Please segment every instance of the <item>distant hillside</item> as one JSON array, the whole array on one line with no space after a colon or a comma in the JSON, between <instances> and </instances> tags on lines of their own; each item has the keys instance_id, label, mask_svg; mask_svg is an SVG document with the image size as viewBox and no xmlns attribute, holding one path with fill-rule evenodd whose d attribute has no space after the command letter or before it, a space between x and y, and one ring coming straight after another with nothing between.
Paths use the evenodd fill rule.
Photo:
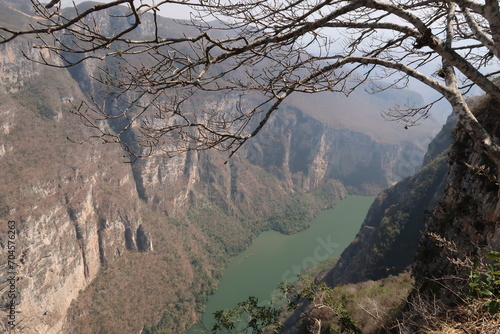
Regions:
<instances>
[{"instance_id":1,"label":"distant hillside","mask_svg":"<svg viewBox=\"0 0 500 334\"><path fill-rule=\"evenodd\" d=\"M409 90L400 90L392 89L382 93L370 94L361 87L348 97L339 93L320 93L312 95L300 94L292 94L288 103L299 108L309 115L333 128L354 129L368 135L376 141L393 144L406 140L419 141L425 146L430 142L430 134L436 135L441 125L432 118L422 120L420 125L405 129L403 124L387 120L383 117L383 113L388 111L397 104L409 103L417 106L423 104L423 99L417 92Z\"/></svg>"}]
</instances>

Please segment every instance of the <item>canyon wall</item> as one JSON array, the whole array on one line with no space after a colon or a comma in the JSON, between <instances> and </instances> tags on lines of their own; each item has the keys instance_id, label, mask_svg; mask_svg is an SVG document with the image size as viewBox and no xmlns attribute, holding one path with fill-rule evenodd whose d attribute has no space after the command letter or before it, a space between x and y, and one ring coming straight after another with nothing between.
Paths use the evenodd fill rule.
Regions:
<instances>
[{"instance_id":1,"label":"canyon wall","mask_svg":"<svg viewBox=\"0 0 500 334\"><path fill-rule=\"evenodd\" d=\"M374 201L355 240L348 246L335 266L324 278L329 285L363 282L367 280L375 280L407 271L413 263L418 247L420 238L425 229L429 212L433 210L440 199L447 183L448 159L448 151L452 143L452 132L457 120L452 114L440 132L429 145L425 157L422 168L414 175L404 179L393 186L381 192Z\"/></svg>"},{"instance_id":2,"label":"canyon wall","mask_svg":"<svg viewBox=\"0 0 500 334\"><path fill-rule=\"evenodd\" d=\"M481 146L475 142L460 123L453 127L454 119L450 118L440 134L430 145L424 160L424 167L415 175L403 180L380 194L370 209L362 227L355 239L343 253L335 267L321 278L332 286L339 284L363 282L377 279L407 271L411 272L415 280L414 286L401 313L394 322L394 331L415 332L434 327L461 325L463 329L475 321L488 323L485 308L479 309L475 303L476 297L471 290L469 276L474 265L488 263L484 255L488 252L500 250L500 205L499 166L490 159ZM498 110L500 104L487 97L473 97L468 101L480 123L496 138L500 137Z\"/></svg>"},{"instance_id":3,"label":"canyon wall","mask_svg":"<svg viewBox=\"0 0 500 334\"><path fill-rule=\"evenodd\" d=\"M83 98L77 85L68 74L38 66L24 58L18 51L21 45L12 44L3 48L0 63L0 72L3 78L0 89L1 99L1 140L2 156L1 161L2 179L1 192L2 220L15 221L16 234L14 252L18 266L16 304L17 320L25 319L20 325L19 331L25 333L58 333L71 301L94 279L102 265L130 249L137 249L141 242L138 233L142 221L138 211L140 205L130 168L126 164L114 163L121 160L120 153L111 147L72 143L65 138L88 132L85 127L69 116L68 110L72 107L71 102ZM2 271L2 292L6 291L5 279L9 276L7 268L6 222L2 227ZM126 231L130 231L130 243L125 242ZM2 302L7 302L5 292L2 296Z\"/></svg>"},{"instance_id":4,"label":"canyon wall","mask_svg":"<svg viewBox=\"0 0 500 334\"><path fill-rule=\"evenodd\" d=\"M449 297L449 291L456 289L457 294L464 286L460 280L453 281L450 277L461 277L467 269L461 265L469 263L475 259L482 259L486 252L500 249L500 207L499 166L492 162L477 143L472 140L463 127L458 126L454 134L454 142L449 154L449 170L446 187L440 201L430 215L425 231L415 258L414 271L417 280L416 287L425 292L435 290L434 279L444 279L450 287L446 292L444 288L440 293ZM477 102L475 115L484 127L497 138L500 138L499 116L498 118L499 103L485 97Z\"/></svg>"}]
</instances>

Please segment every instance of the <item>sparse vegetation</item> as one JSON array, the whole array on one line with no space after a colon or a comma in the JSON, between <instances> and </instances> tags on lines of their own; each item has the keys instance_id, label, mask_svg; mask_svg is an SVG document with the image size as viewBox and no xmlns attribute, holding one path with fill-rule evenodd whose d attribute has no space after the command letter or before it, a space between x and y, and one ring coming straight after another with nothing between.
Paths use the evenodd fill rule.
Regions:
<instances>
[{"instance_id":1,"label":"sparse vegetation","mask_svg":"<svg viewBox=\"0 0 500 334\"><path fill-rule=\"evenodd\" d=\"M485 309L481 302L477 301L472 303L453 306L443 304L441 300L435 296L427 296L417 293L410 296L405 310L402 317L399 318L393 327L395 333L443 334L461 334L465 333L484 334L497 334L500 323L500 317L490 315Z\"/></svg>"},{"instance_id":2,"label":"sparse vegetation","mask_svg":"<svg viewBox=\"0 0 500 334\"><path fill-rule=\"evenodd\" d=\"M333 288L327 292L327 296L323 297L327 301L329 305L342 305L360 330L360 333L375 333L379 330L389 326L400 313L405 305L406 299L413 285L413 280L408 273L404 273L397 276L392 276L376 281L368 281L356 284L341 285ZM328 322L328 319L323 319L324 322Z\"/></svg>"},{"instance_id":3,"label":"sparse vegetation","mask_svg":"<svg viewBox=\"0 0 500 334\"><path fill-rule=\"evenodd\" d=\"M211 333L245 333L246 328L252 328L253 333L277 333L281 330L288 330L292 328L299 333L350 333L354 334L369 333L376 333L392 324L405 306L407 296L413 285L413 281L408 273L397 275L377 281L369 281L357 284L342 285L332 288L327 287L324 283L315 283L311 278L305 277L293 284L283 283L278 287L279 293L270 305L260 305L257 309L258 300L252 298L239 304L233 309L223 310L216 313L216 324L212 329ZM281 309L281 316L278 317L277 309Z\"/></svg>"},{"instance_id":4,"label":"sparse vegetation","mask_svg":"<svg viewBox=\"0 0 500 334\"><path fill-rule=\"evenodd\" d=\"M255 333L278 333L280 329L289 329L293 327L295 333L359 333L367 334L384 332L433 334L456 333L496 334L500 324L500 313L498 309L500 252L489 252L484 256L494 263L486 264L476 260L469 272L470 295L463 295L463 301L469 301L454 306L446 305L438 298L420 294L414 291L410 296L414 281L408 273L388 277L378 281L368 281L356 284L340 285L332 289L322 284L313 283L312 279L306 277L294 284L282 284L279 288L281 293L273 305L264 308L274 316L263 317L264 313L260 314L252 313L256 318L255 323L262 324ZM233 316L248 311L241 306L248 303L242 303L233 309L218 312L218 325L213 328L212 333L247 333L241 329L248 328L249 318ZM275 311L281 307L281 319L277 318Z\"/></svg>"}]
</instances>

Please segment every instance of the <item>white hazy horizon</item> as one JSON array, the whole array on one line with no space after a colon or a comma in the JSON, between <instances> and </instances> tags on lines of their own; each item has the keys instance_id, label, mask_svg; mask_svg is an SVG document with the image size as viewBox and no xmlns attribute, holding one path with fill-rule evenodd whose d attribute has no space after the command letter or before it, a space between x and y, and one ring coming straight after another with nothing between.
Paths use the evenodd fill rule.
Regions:
<instances>
[{"instance_id":1,"label":"white hazy horizon","mask_svg":"<svg viewBox=\"0 0 500 334\"><path fill-rule=\"evenodd\" d=\"M161 11L158 12L159 15L169 18L180 19L190 19L190 14L194 10L185 5L175 4L165 4L161 6ZM106 2L110 2L113 0L73 0L75 1L69 0L61 0L63 7L73 6L73 3L78 4L89 1L100 2L104 3ZM144 3L145 1L141 1Z\"/></svg>"}]
</instances>

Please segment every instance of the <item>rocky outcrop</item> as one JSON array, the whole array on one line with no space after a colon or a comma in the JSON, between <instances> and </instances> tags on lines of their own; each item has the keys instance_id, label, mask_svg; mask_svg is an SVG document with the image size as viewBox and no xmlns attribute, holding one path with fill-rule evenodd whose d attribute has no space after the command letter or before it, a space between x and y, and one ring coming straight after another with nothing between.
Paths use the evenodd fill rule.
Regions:
<instances>
[{"instance_id":1,"label":"rocky outcrop","mask_svg":"<svg viewBox=\"0 0 500 334\"><path fill-rule=\"evenodd\" d=\"M250 168L255 171L261 170L274 176L279 180L283 192L308 192L321 187L330 180L338 180L353 194L374 194L413 172L414 165L410 169L407 157L411 154L423 156L423 150L410 142L403 142L398 145L380 143L361 133L350 130L336 130L304 114L299 109L282 109L270 121L259 135L240 149L236 157L224 164L226 156L215 153L201 153L195 152L170 158L152 158L138 161L134 166L134 173L139 194L146 201L160 205L165 212L173 216L193 205L206 203L202 198L221 203L227 213L238 212L252 194L242 195L246 188L256 188L247 184L249 178L244 171ZM176 189L166 193L164 189Z\"/></svg>"},{"instance_id":2,"label":"rocky outcrop","mask_svg":"<svg viewBox=\"0 0 500 334\"><path fill-rule=\"evenodd\" d=\"M24 67L29 73L11 77L13 86L19 87L17 92L10 90L11 94L7 93L10 82L5 78L0 109L3 116L0 137L1 146L5 148L1 162L2 178L1 192L3 204L2 219L15 222L16 240L13 254L18 265L16 269L16 312L19 323L18 331L24 333L58 333L62 327L65 315L73 299L77 298L80 291L93 281L102 266L126 251L125 232L128 228L136 233L140 228L139 200L134 188L134 181L128 165L112 162L120 160L120 154L110 147L73 144L64 138L88 131L65 112L71 106L68 101L82 97L77 86L68 75L40 68L30 72L30 67ZM2 303L10 301L5 289L8 274L6 229L2 224L0 242ZM6 320L6 309L2 307L0 316ZM15 65L10 64L11 72Z\"/></svg>"},{"instance_id":3,"label":"rocky outcrop","mask_svg":"<svg viewBox=\"0 0 500 334\"><path fill-rule=\"evenodd\" d=\"M450 161L449 173L447 177L447 185L441 200L431 215L424 236L421 241L417 254L414 269L418 287L424 292L433 287L431 280L446 277L461 277L464 269L460 265L476 258L480 259L488 251L500 249L500 191L499 183L500 171L499 166L492 162L483 152L479 145L473 141L462 127L458 126L454 134L455 142L449 153ZM500 135L500 120L498 114L499 104L484 97L476 108L476 116L486 129L499 139ZM450 290L442 291L446 296L454 288L458 290L462 285L460 281L447 280L445 284L450 285Z\"/></svg>"},{"instance_id":4,"label":"rocky outcrop","mask_svg":"<svg viewBox=\"0 0 500 334\"><path fill-rule=\"evenodd\" d=\"M423 156L423 150L410 141L405 141L398 144L388 144L375 141L369 136L362 133L347 129L334 129L305 114L296 108L287 108L280 111L266 126L264 132L258 135L254 142L250 143L246 149L246 158L253 163L273 171L280 178L286 180L297 189L309 189L317 187L328 179L338 179L353 193L364 194L375 194L404 177L411 175L416 167L408 168L407 155L416 153ZM274 152L271 156L266 152Z\"/></svg>"}]
</instances>

